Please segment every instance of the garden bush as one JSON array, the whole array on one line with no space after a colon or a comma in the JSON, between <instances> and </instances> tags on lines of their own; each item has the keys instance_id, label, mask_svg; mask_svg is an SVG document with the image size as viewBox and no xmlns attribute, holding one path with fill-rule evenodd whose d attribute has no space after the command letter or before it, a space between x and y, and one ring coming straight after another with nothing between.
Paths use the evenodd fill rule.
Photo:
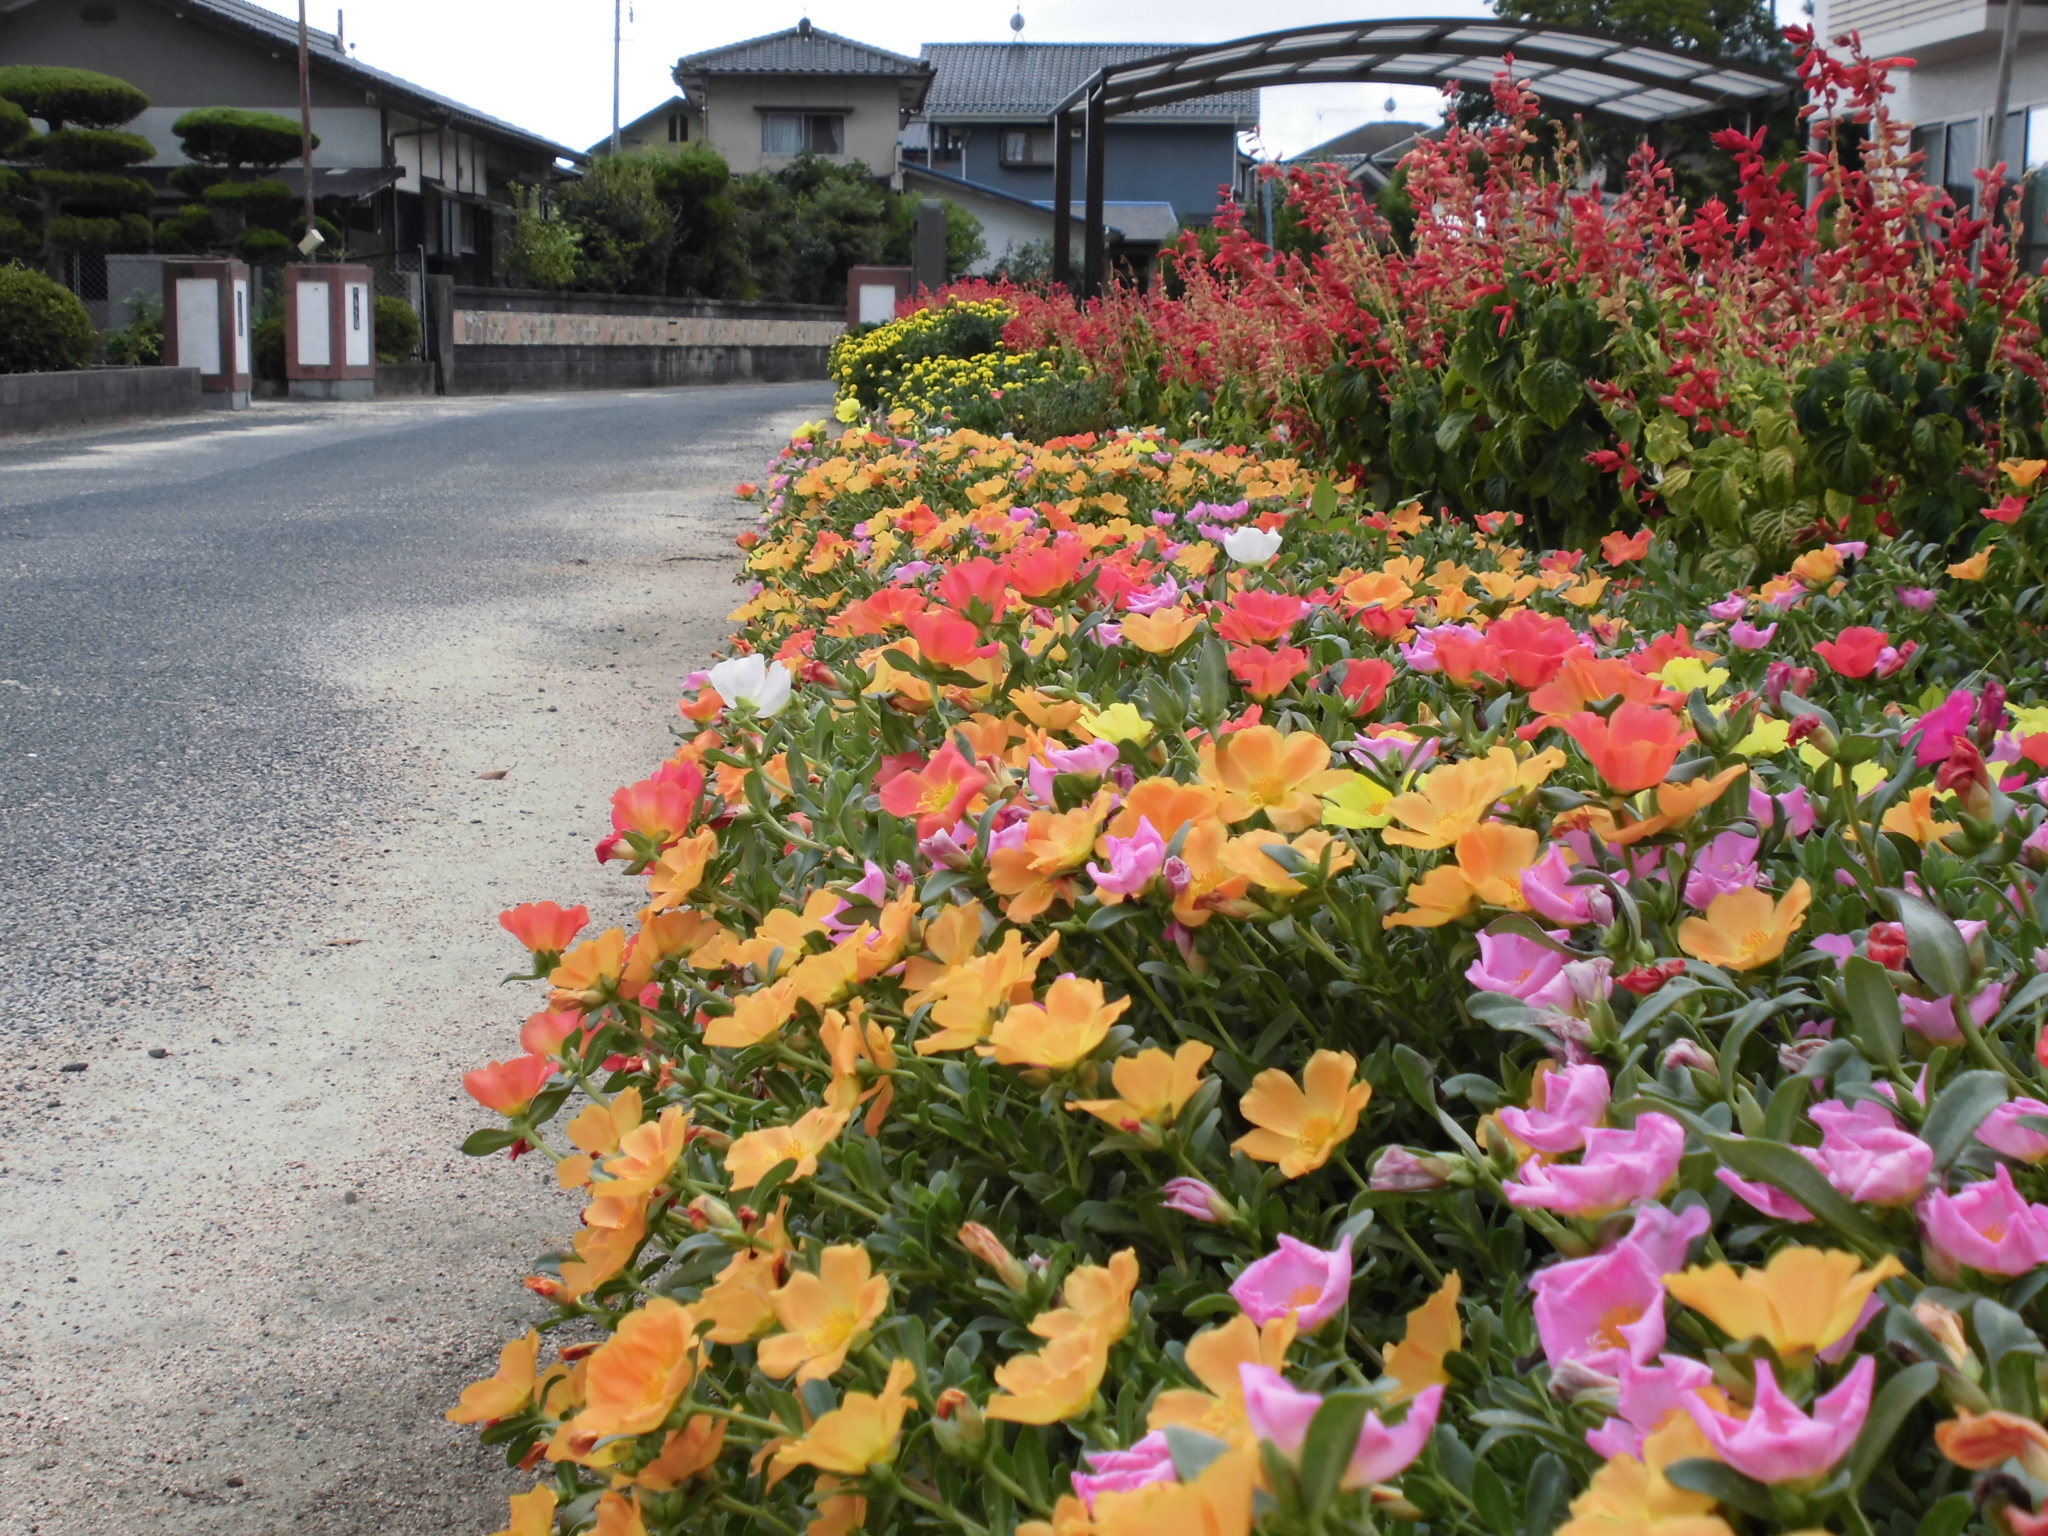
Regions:
<instances>
[{"instance_id":1,"label":"garden bush","mask_svg":"<svg viewBox=\"0 0 2048 1536\"><path fill-rule=\"evenodd\" d=\"M375 308L375 349L379 362L394 363L411 361L418 348L421 336L421 324L418 314L405 299L386 294L377 298Z\"/></svg>"},{"instance_id":2,"label":"garden bush","mask_svg":"<svg viewBox=\"0 0 2048 1536\"><path fill-rule=\"evenodd\" d=\"M68 288L21 266L0 265L0 373L72 370L90 366L97 348L97 336L83 303Z\"/></svg>"},{"instance_id":3,"label":"garden bush","mask_svg":"<svg viewBox=\"0 0 2048 1536\"><path fill-rule=\"evenodd\" d=\"M2048 1234L2048 1103L2041 1102L2048 678L2018 607L2048 547L2043 461L2012 461L1965 558L1913 538L1813 541L1786 575L1733 592L1648 528L1577 552L1524 545L1514 516L1372 512L1359 489L1276 453L1185 445L1154 431L1036 443L920 426L907 413L799 435L770 479L733 657L692 680L677 752L618 796L597 856L633 878L616 925L538 901L503 914L541 986L515 1052L468 1075L470 1093L505 1117L467 1150L543 1155L588 1202L581 1231L526 1282L550 1310L451 1411L539 1480L515 1500L512 1530L632 1532L1355 1532L2033 1531Z\"/></svg>"},{"instance_id":4,"label":"garden bush","mask_svg":"<svg viewBox=\"0 0 2048 1536\"><path fill-rule=\"evenodd\" d=\"M26 162L20 171L0 171L0 251L46 262L54 274L65 254L148 248L153 230L146 212L154 194L148 181L123 172L153 158L156 149L147 138L120 128L150 105L145 94L127 82L90 71L49 66L0 66L0 153ZM48 131L25 138L20 131L27 118L42 118Z\"/></svg>"},{"instance_id":5,"label":"garden bush","mask_svg":"<svg viewBox=\"0 0 2048 1536\"><path fill-rule=\"evenodd\" d=\"M164 326L164 308L160 298L147 297L131 301L129 322L105 336L103 346L107 363L125 366L158 366L164 362L165 341Z\"/></svg>"}]
</instances>

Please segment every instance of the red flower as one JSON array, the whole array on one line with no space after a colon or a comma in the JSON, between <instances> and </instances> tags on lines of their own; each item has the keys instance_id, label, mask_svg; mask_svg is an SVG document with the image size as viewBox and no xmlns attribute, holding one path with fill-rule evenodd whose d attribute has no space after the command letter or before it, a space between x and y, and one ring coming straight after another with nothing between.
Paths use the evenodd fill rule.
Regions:
<instances>
[{"instance_id":1,"label":"red flower","mask_svg":"<svg viewBox=\"0 0 2048 1536\"><path fill-rule=\"evenodd\" d=\"M1535 689L1557 677L1567 659L1583 649L1579 634L1566 619L1522 609L1499 618L1487 632L1487 640L1495 647L1509 681L1523 690Z\"/></svg>"},{"instance_id":2,"label":"red flower","mask_svg":"<svg viewBox=\"0 0 2048 1536\"><path fill-rule=\"evenodd\" d=\"M1877 666L1888 641L1886 632L1866 626L1850 626L1842 630L1833 641L1817 643L1812 649L1840 675L1854 680L1868 677Z\"/></svg>"},{"instance_id":3,"label":"red flower","mask_svg":"<svg viewBox=\"0 0 2048 1536\"><path fill-rule=\"evenodd\" d=\"M499 919L501 926L539 960L543 957L557 957L569 947L576 935L588 922L588 909L581 905L566 909L551 901L520 904L501 913Z\"/></svg>"},{"instance_id":4,"label":"red flower","mask_svg":"<svg viewBox=\"0 0 2048 1536\"><path fill-rule=\"evenodd\" d=\"M896 774L880 785L881 809L897 817L915 817L920 839L958 821L988 781L982 770L950 743L932 756L921 770L907 770Z\"/></svg>"},{"instance_id":5,"label":"red flower","mask_svg":"<svg viewBox=\"0 0 2048 1536\"><path fill-rule=\"evenodd\" d=\"M1262 644L1285 640L1311 606L1306 601L1291 594L1254 589L1239 594L1216 625L1216 632L1222 639L1239 644Z\"/></svg>"},{"instance_id":6,"label":"red flower","mask_svg":"<svg viewBox=\"0 0 2048 1536\"><path fill-rule=\"evenodd\" d=\"M1618 530L1609 533L1601 539L1601 551L1604 560L1611 565L1620 565L1642 559L1648 553L1652 539L1652 531L1645 527L1632 536L1624 535Z\"/></svg>"},{"instance_id":7,"label":"red flower","mask_svg":"<svg viewBox=\"0 0 2048 1536\"><path fill-rule=\"evenodd\" d=\"M1619 705L1607 719L1589 711L1578 711L1563 726L1608 786L1619 794L1632 794L1661 783L1693 734L1673 712L1651 705L1631 702Z\"/></svg>"},{"instance_id":8,"label":"red flower","mask_svg":"<svg viewBox=\"0 0 2048 1536\"><path fill-rule=\"evenodd\" d=\"M2026 509L2027 504L2020 496L2008 494L1997 503L1983 509L1983 517L2002 524L2011 524L2017 521Z\"/></svg>"},{"instance_id":9,"label":"red flower","mask_svg":"<svg viewBox=\"0 0 2048 1536\"><path fill-rule=\"evenodd\" d=\"M978 626L952 613L941 611L932 611L909 618L908 627L924 659L939 667L958 668L983 655L998 650L994 645L984 647L980 642L982 631Z\"/></svg>"},{"instance_id":10,"label":"red flower","mask_svg":"<svg viewBox=\"0 0 2048 1536\"><path fill-rule=\"evenodd\" d=\"M517 1115L528 1106L553 1075L556 1065L548 1058L528 1055L501 1062L493 1062L463 1075L464 1087L480 1104L508 1117Z\"/></svg>"},{"instance_id":11,"label":"red flower","mask_svg":"<svg viewBox=\"0 0 2048 1536\"><path fill-rule=\"evenodd\" d=\"M1679 959L1671 959L1654 964L1635 968L1615 978L1615 984L1636 995L1646 997L1657 991L1667 982L1683 972L1685 963Z\"/></svg>"},{"instance_id":12,"label":"red flower","mask_svg":"<svg viewBox=\"0 0 2048 1536\"><path fill-rule=\"evenodd\" d=\"M1269 700L1285 690L1307 670L1310 653L1298 647L1282 647L1277 650L1263 646L1249 645L1233 648L1228 654L1229 669L1256 699Z\"/></svg>"},{"instance_id":13,"label":"red flower","mask_svg":"<svg viewBox=\"0 0 2048 1536\"><path fill-rule=\"evenodd\" d=\"M1383 659L1352 659L1344 664L1337 685L1340 694L1355 713L1369 714L1379 709L1396 670Z\"/></svg>"},{"instance_id":14,"label":"red flower","mask_svg":"<svg viewBox=\"0 0 2048 1536\"><path fill-rule=\"evenodd\" d=\"M964 614L975 600L984 605L991 617L999 617L1008 604L1008 583L1002 566L986 556L978 556L948 567L937 584L937 593L941 602Z\"/></svg>"}]
</instances>

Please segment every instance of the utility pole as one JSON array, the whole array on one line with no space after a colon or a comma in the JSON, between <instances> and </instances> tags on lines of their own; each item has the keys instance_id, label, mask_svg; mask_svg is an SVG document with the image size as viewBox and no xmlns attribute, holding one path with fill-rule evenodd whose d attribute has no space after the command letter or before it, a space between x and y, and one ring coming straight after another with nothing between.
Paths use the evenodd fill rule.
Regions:
<instances>
[{"instance_id":1,"label":"utility pole","mask_svg":"<svg viewBox=\"0 0 2048 1536\"><path fill-rule=\"evenodd\" d=\"M614 0L613 80L612 123L610 139L610 153L616 157L621 151L620 119L621 115L621 82L622 18L623 0Z\"/></svg>"},{"instance_id":2,"label":"utility pole","mask_svg":"<svg viewBox=\"0 0 2048 1536\"><path fill-rule=\"evenodd\" d=\"M2004 162L2008 168L2006 187L2008 192L2017 184L2024 167L2013 163L2024 155L2024 144L2018 157L2008 152L2011 85L2021 20L2021 0L2005 0L2005 11L1994 93L1993 116L1986 142L1985 170Z\"/></svg>"},{"instance_id":3,"label":"utility pole","mask_svg":"<svg viewBox=\"0 0 2048 1536\"><path fill-rule=\"evenodd\" d=\"M298 79L302 137L302 173L304 180L303 214L307 232L314 230L313 139L310 98L310 58L306 0L298 0Z\"/></svg>"}]
</instances>

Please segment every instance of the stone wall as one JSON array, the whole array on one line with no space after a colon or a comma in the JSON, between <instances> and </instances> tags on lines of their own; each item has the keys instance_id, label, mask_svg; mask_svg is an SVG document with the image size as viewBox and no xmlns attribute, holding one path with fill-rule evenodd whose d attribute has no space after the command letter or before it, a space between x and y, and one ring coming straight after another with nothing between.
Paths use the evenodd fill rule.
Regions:
<instances>
[{"instance_id":1,"label":"stone wall","mask_svg":"<svg viewBox=\"0 0 2048 1536\"><path fill-rule=\"evenodd\" d=\"M829 345L845 328L844 314L835 309L803 305L685 300L464 288L448 287L448 319L440 334L443 388L449 394L500 393L529 390L627 388L747 380L824 379Z\"/></svg>"},{"instance_id":2,"label":"stone wall","mask_svg":"<svg viewBox=\"0 0 2048 1536\"><path fill-rule=\"evenodd\" d=\"M0 374L0 435L59 427L82 426L129 418L158 417L197 413L203 406L198 369L166 367L102 368L64 372Z\"/></svg>"}]
</instances>

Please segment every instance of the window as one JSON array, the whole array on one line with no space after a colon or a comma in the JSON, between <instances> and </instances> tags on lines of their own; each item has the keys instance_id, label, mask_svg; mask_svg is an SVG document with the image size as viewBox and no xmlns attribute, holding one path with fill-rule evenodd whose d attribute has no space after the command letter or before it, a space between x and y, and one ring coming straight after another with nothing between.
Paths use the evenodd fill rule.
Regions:
<instances>
[{"instance_id":1,"label":"window","mask_svg":"<svg viewBox=\"0 0 2048 1536\"><path fill-rule=\"evenodd\" d=\"M803 154L838 155L844 153L843 113L821 113L768 112L762 116L762 151L764 155L793 156Z\"/></svg>"},{"instance_id":2,"label":"window","mask_svg":"<svg viewBox=\"0 0 2048 1536\"><path fill-rule=\"evenodd\" d=\"M1005 128L1001 134L1001 163L1006 166L1051 166L1054 159L1054 136L1051 128Z\"/></svg>"},{"instance_id":3,"label":"window","mask_svg":"<svg viewBox=\"0 0 2048 1536\"><path fill-rule=\"evenodd\" d=\"M689 122L687 113L675 112L667 116L667 137L669 143L687 143L689 136Z\"/></svg>"}]
</instances>

